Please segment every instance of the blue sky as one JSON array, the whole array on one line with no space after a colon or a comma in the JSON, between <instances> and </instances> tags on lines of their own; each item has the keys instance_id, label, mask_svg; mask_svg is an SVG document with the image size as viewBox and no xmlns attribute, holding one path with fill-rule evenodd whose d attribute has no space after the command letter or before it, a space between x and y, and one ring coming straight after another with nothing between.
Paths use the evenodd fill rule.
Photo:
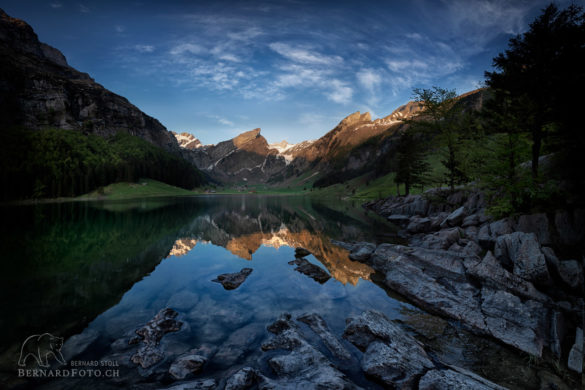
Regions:
<instances>
[{"instance_id":1,"label":"blue sky","mask_svg":"<svg viewBox=\"0 0 585 390\"><path fill-rule=\"evenodd\" d=\"M373 117L384 117L411 98L413 88L437 85L464 93L483 84L483 73L491 67L492 58L505 49L509 38L526 30L548 1L455 0L451 1L245 1L134 1L2 0L0 5L9 15L23 19L32 25L41 40L61 50L71 66L88 73L99 83L128 99L146 113L157 118L170 130L191 132L204 143L212 143L231 138L241 132L259 127L270 143L285 139L292 142L318 138L331 129L344 117L355 111L370 111Z\"/></svg>"}]
</instances>

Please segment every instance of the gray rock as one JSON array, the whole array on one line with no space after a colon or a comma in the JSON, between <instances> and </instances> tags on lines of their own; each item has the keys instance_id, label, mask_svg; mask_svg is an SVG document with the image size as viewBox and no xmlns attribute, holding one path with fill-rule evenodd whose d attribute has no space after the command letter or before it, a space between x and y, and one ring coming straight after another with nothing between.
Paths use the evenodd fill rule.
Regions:
<instances>
[{"instance_id":1,"label":"gray rock","mask_svg":"<svg viewBox=\"0 0 585 390\"><path fill-rule=\"evenodd\" d=\"M256 369L249 367L244 367L236 372L231 376L227 380L224 390L244 390L252 388L255 385L261 380L261 375Z\"/></svg>"},{"instance_id":2,"label":"gray rock","mask_svg":"<svg viewBox=\"0 0 585 390\"><path fill-rule=\"evenodd\" d=\"M163 350L159 343L162 338L166 333L179 331L183 323L174 319L179 314L171 308L166 308L159 311L146 325L135 332L142 341L142 345L136 353L131 358L132 363L138 364L143 368L147 368L157 363L163 359L165 355Z\"/></svg>"},{"instance_id":3,"label":"gray rock","mask_svg":"<svg viewBox=\"0 0 585 390\"><path fill-rule=\"evenodd\" d=\"M485 323L490 334L500 340L532 355L542 357L542 351L548 340L546 329L548 324L547 317L548 309L540 302L529 300L523 302L520 298L505 291L495 291L484 287L481 292L481 310L485 317Z\"/></svg>"},{"instance_id":4,"label":"gray rock","mask_svg":"<svg viewBox=\"0 0 585 390\"><path fill-rule=\"evenodd\" d=\"M568 359L568 367L572 370L579 373L583 373L583 352L584 354L583 345L583 328L577 328L575 338L575 342L570 351Z\"/></svg>"},{"instance_id":5,"label":"gray rock","mask_svg":"<svg viewBox=\"0 0 585 390\"><path fill-rule=\"evenodd\" d=\"M549 245L552 243L550 234L549 229L549 222L546 214L542 213L541 214L523 215L519 217L517 227L516 225L516 230L521 232L530 233L534 233L538 240L541 245Z\"/></svg>"},{"instance_id":6,"label":"gray rock","mask_svg":"<svg viewBox=\"0 0 585 390\"><path fill-rule=\"evenodd\" d=\"M473 241L469 241L465 246L463 249L463 253L469 255L478 255L482 252L482 248L477 244Z\"/></svg>"},{"instance_id":7,"label":"gray rock","mask_svg":"<svg viewBox=\"0 0 585 390\"><path fill-rule=\"evenodd\" d=\"M358 317L349 320L343 336L364 352L361 363L361 367L367 375L381 382L386 386L394 388L412 388L415 382L423 372L434 366L419 342L404 332L395 324L390 321L380 312L370 310L363 313Z\"/></svg>"},{"instance_id":8,"label":"gray rock","mask_svg":"<svg viewBox=\"0 0 585 390\"><path fill-rule=\"evenodd\" d=\"M489 224L486 224L481 226L478 232L477 237L478 244L483 248L486 249L492 249L494 245L495 241L495 240L491 235Z\"/></svg>"},{"instance_id":9,"label":"gray rock","mask_svg":"<svg viewBox=\"0 0 585 390\"><path fill-rule=\"evenodd\" d=\"M546 284L550 282L550 277L546 263L545 257L540 248L540 246L533 233L524 238L515 258L513 261L513 273L525 279L541 285Z\"/></svg>"},{"instance_id":10,"label":"gray rock","mask_svg":"<svg viewBox=\"0 0 585 390\"><path fill-rule=\"evenodd\" d=\"M525 279L536 283L545 284L550 281L550 277L546 263L545 255L542 252L539 244L534 233L515 232L498 237L495 245L494 254L499 261L506 266L512 266L514 274L515 274Z\"/></svg>"},{"instance_id":11,"label":"gray rock","mask_svg":"<svg viewBox=\"0 0 585 390\"><path fill-rule=\"evenodd\" d=\"M432 234L425 235L422 239L420 243L414 242L416 241L411 241L411 245L414 245L430 249L447 249L461 238L462 232L459 228L456 227L448 229L444 229Z\"/></svg>"},{"instance_id":12,"label":"gray rock","mask_svg":"<svg viewBox=\"0 0 585 390\"><path fill-rule=\"evenodd\" d=\"M446 217L446 218L441 225L441 227L448 227L446 226L452 227L459 226L462 222L466 215L465 207L461 206Z\"/></svg>"},{"instance_id":13,"label":"gray rock","mask_svg":"<svg viewBox=\"0 0 585 390\"><path fill-rule=\"evenodd\" d=\"M315 313L306 313L297 318L297 320L306 323L311 329L314 332L321 338L325 345L333 355L339 359L351 359L351 355L335 336L331 333L326 323L322 317Z\"/></svg>"},{"instance_id":14,"label":"gray rock","mask_svg":"<svg viewBox=\"0 0 585 390\"><path fill-rule=\"evenodd\" d=\"M478 390L504 390L506 389L471 372L457 367L451 367L452 369L441 370L437 369L431 370L424 374L420 380L418 390L465 390L469 389Z\"/></svg>"},{"instance_id":15,"label":"gray rock","mask_svg":"<svg viewBox=\"0 0 585 390\"><path fill-rule=\"evenodd\" d=\"M310 255L311 253L310 251L306 249L301 247L297 247L296 249L295 247L295 257L304 257Z\"/></svg>"},{"instance_id":16,"label":"gray rock","mask_svg":"<svg viewBox=\"0 0 585 390\"><path fill-rule=\"evenodd\" d=\"M524 298L533 300L545 303L551 301L548 297L537 290L532 283L504 269L492 254L488 251L481 262L473 263L465 263L467 274L479 280L483 285L507 291Z\"/></svg>"},{"instance_id":17,"label":"gray rock","mask_svg":"<svg viewBox=\"0 0 585 390\"><path fill-rule=\"evenodd\" d=\"M351 260L358 261L363 261L370 257L370 256L374 251L376 247L375 245L370 243L364 242L359 242L354 245L350 252L349 257Z\"/></svg>"},{"instance_id":18,"label":"gray rock","mask_svg":"<svg viewBox=\"0 0 585 390\"><path fill-rule=\"evenodd\" d=\"M399 293L427 311L458 320L477 333L490 335L521 350L541 357L543 347L547 342L548 336L546 319L548 310L542 303L530 299L523 301L515 295L505 291L495 291L490 288L479 288L467 281L466 267L471 268L479 259L475 260L460 254L446 251L407 247L382 243L366 263L385 275L384 285Z\"/></svg>"},{"instance_id":19,"label":"gray rock","mask_svg":"<svg viewBox=\"0 0 585 390\"><path fill-rule=\"evenodd\" d=\"M287 263L295 266L296 264L295 271L299 272L308 276L317 282L323 284L328 281L331 277L328 273L318 266L311 263L307 260L303 258L298 258Z\"/></svg>"},{"instance_id":20,"label":"gray rock","mask_svg":"<svg viewBox=\"0 0 585 390\"><path fill-rule=\"evenodd\" d=\"M174 361L169 369L169 373L176 379L184 379L188 376L199 373L207 360L204 356L191 354L189 355L181 356Z\"/></svg>"},{"instance_id":21,"label":"gray rock","mask_svg":"<svg viewBox=\"0 0 585 390\"><path fill-rule=\"evenodd\" d=\"M420 218L422 217L413 217L408 224L407 228L406 228L408 232L412 234L417 233L424 233L430 231L431 229L432 222L430 218L426 217Z\"/></svg>"},{"instance_id":22,"label":"gray rock","mask_svg":"<svg viewBox=\"0 0 585 390\"><path fill-rule=\"evenodd\" d=\"M246 280L248 276L252 273L253 269L249 268L242 268L239 272L233 273L229 273L218 275L216 279L212 280L214 282L221 283L225 290L232 290L237 288Z\"/></svg>"},{"instance_id":23,"label":"gray rock","mask_svg":"<svg viewBox=\"0 0 585 390\"><path fill-rule=\"evenodd\" d=\"M583 285L584 281L583 269L581 265L578 261L574 260L565 260L559 262L558 271L559 275L563 282L567 284L570 288L575 289L581 289Z\"/></svg>"},{"instance_id":24,"label":"gray rock","mask_svg":"<svg viewBox=\"0 0 585 390\"><path fill-rule=\"evenodd\" d=\"M480 229L476 226L467 226L464 231L465 237L466 237L473 241L477 244L479 244L478 236L479 230Z\"/></svg>"},{"instance_id":25,"label":"gray rock","mask_svg":"<svg viewBox=\"0 0 585 390\"><path fill-rule=\"evenodd\" d=\"M492 237L496 238L502 235L509 234L514 232L514 221L510 218L506 218L493 222L489 225L490 227L490 232Z\"/></svg>"},{"instance_id":26,"label":"gray rock","mask_svg":"<svg viewBox=\"0 0 585 390\"><path fill-rule=\"evenodd\" d=\"M217 388L217 384L215 380L210 378L206 379L199 379L187 382L184 382L167 388L164 390L213 390Z\"/></svg>"},{"instance_id":27,"label":"gray rock","mask_svg":"<svg viewBox=\"0 0 585 390\"><path fill-rule=\"evenodd\" d=\"M267 362L274 372L277 378L259 386L260 388L293 389L360 389L346 377L346 376L334 367L326 357L307 342L297 326L291 319L290 314L284 313L272 324L266 329L275 335L272 339L262 344L262 348L264 351L281 349L291 351L286 354L277 355L270 358Z\"/></svg>"}]
</instances>

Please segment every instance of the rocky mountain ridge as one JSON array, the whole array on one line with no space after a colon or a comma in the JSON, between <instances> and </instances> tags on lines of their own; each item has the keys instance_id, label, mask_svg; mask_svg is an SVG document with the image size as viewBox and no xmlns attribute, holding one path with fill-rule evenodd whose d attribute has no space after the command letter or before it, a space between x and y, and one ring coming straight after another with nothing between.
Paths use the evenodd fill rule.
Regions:
<instances>
[{"instance_id":1,"label":"rocky mountain ridge","mask_svg":"<svg viewBox=\"0 0 585 390\"><path fill-rule=\"evenodd\" d=\"M86 73L81 72L69 66L64 55L58 50L40 41L31 26L22 20L11 17L0 9L0 71L2 78L0 85L0 125L10 127L19 126L30 129L57 128L75 130L102 136L110 136L121 131L137 136L167 150L179 153L179 148L175 137L156 119L144 113L126 99L106 89L95 81Z\"/></svg>"}]
</instances>

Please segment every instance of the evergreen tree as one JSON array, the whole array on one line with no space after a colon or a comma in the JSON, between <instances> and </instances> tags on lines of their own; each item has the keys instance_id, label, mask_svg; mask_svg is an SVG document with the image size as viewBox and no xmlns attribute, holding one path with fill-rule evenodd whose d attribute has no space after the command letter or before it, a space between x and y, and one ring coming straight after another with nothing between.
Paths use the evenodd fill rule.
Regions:
<instances>
[{"instance_id":1,"label":"evergreen tree","mask_svg":"<svg viewBox=\"0 0 585 390\"><path fill-rule=\"evenodd\" d=\"M493 62L496 72L486 72L487 85L494 89L497 99L510 99L512 103L509 108L522 124L522 131L530 133L532 142L532 159L531 163L533 182L537 183L539 160L544 142L549 135L555 135L557 147L573 166L577 164L585 165L585 135L582 129L581 106L581 99L575 98L575 91L582 91L585 85L585 15L582 8L572 5L561 11L551 3L531 25L529 31L509 40L509 49L494 58Z\"/></svg>"},{"instance_id":2,"label":"evergreen tree","mask_svg":"<svg viewBox=\"0 0 585 390\"><path fill-rule=\"evenodd\" d=\"M414 89L414 99L422 104L423 109L415 119L408 121L414 129L422 129L427 132L438 135L446 148L446 153L445 157L441 162L447 170L446 178L450 188L453 191L456 184L460 184L467 181L467 176L464 167L464 160L462 152L463 138L464 133L462 128L463 112L463 106L458 104L456 92L435 86L430 89Z\"/></svg>"},{"instance_id":3,"label":"evergreen tree","mask_svg":"<svg viewBox=\"0 0 585 390\"><path fill-rule=\"evenodd\" d=\"M423 186L426 184L426 175L430 166L425 160L425 153L420 139L416 139L412 131L405 130L400 136L397 157L397 168L395 180L396 184L405 184L405 195L409 195L411 187L418 185Z\"/></svg>"}]
</instances>

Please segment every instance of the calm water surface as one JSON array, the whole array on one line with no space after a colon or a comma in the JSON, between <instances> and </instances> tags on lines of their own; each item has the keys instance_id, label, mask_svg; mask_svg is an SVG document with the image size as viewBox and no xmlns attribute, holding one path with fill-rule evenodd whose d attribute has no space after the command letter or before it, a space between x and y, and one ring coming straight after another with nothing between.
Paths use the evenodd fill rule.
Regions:
<instances>
[{"instance_id":1,"label":"calm water surface","mask_svg":"<svg viewBox=\"0 0 585 390\"><path fill-rule=\"evenodd\" d=\"M113 202L60 203L2 208L0 282L0 388L117 388L135 385L139 388L157 388L172 385L167 369L177 356L197 348L217 352L199 376L219 379L235 368L266 362L259 346L270 336L265 327L285 311L297 316L312 311L319 313L338 337L342 334L347 318L373 308L404 324L406 329L425 339L443 360L477 370L490 378L502 380L506 374L517 378L525 363L518 355L484 340L474 338L441 320L416 309L375 284L376 276L368 266L348 260L348 251L333 244L331 239L343 241L396 242L395 228L363 209L359 203L318 201L299 197L212 196ZM120 378L62 379L24 379L17 376L17 364L22 343L30 335L45 333L64 338L62 351L67 362L111 361L117 364ZM128 361L138 346L128 346L128 339L160 310L167 307L175 308L183 325L179 332L166 334L161 341L168 358L146 371ZM312 254L306 258L328 272L332 277L323 285L296 271L288 262L294 259L294 247L308 248ZM253 268L253 272L239 288L229 291L211 280L221 273L237 272L245 267ZM363 378L356 361L340 368L357 383L366 388L379 388ZM327 355L317 336L302 324L305 335ZM346 347L359 359L359 352L343 340ZM504 359L508 371L500 371ZM36 367L32 358L27 366Z\"/></svg>"}]
</instances>

